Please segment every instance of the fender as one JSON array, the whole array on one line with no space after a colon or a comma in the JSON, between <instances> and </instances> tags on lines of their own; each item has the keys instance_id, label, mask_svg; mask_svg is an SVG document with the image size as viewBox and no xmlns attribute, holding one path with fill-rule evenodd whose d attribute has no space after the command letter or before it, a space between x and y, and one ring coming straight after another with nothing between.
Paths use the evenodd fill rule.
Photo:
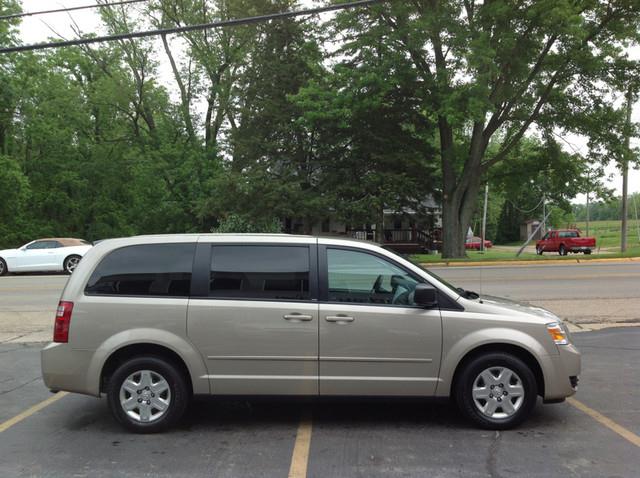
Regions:
<instances>
[{"instance_id":1,"label":"fender","mask_svg":"<svg viewBox=\"0 0 640 478\"><path fill-rule=\"evenodd\" d=\"M436 396L445 397L450 396L453 377L456 369L464 357L473 350L484 345L497 344L507 344L519 347L529 352L537 361L541 369L546 384L548 379L547 366L550 362L548 350L534 337L518 330L496 327L475 331L464 336L448 347L444 344L438 385L436 391Z\"/></svg>"},{"instance_id":2,"label":"fender","mask_svg":"<svg viewBox=\"0 0 640 478\"><path fill-rule=\"evenodd\" d=\"M189 371L193 387L193 394L210 394L209 380L206 378L207 374L206 366L200 353L194 348L192 344L181 337L166 330L147 328L138 328L120 332L110 337L100 344L93 356L87 371L87 389L95 396L100 396L100 379L103 368L109 357L118 350L130 345L141 344L152 344L165 347L176 353L183 361Z\"/></svg>"}]
</instances>

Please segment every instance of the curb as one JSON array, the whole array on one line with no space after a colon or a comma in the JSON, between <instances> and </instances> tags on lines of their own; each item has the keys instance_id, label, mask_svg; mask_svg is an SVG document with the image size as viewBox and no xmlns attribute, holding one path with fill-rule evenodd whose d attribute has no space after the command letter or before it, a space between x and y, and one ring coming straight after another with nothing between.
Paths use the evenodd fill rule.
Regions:
<instances>
[{"instance_id":1,"label":"curb","mask_svg":"<svg viewBox=\"0 0 640 478\"><path fill-rule=\"evenodd\" d=\"M426 267L432 266L443 267L486 266L510 266L533 265L570 265L588 263L613 263L640 262L640 257L627 257L625 258L614 258L608 259L604 258L590 259L551 259L529 260L493 261L471 261L467 262L463 261L427 262L420 263L421 266Z\"/></svg>"}]
</instances>

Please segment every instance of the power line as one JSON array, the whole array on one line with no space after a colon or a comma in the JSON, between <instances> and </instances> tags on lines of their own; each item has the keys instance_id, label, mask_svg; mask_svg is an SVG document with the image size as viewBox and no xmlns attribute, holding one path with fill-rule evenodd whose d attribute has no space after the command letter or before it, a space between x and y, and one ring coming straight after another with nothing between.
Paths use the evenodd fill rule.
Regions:
<instances>
[{"instance_id":1,"label":"power line","mask_svg":"<svg viewBox=\"0 0 640 478\"><path fill-rule=\"evenodd\" d=\"M5 20L37 15L46 14L65 12L94 8L99 8L122 5L136 3L145 2L149 0L124 0L110 3L86 5L82 6L71 7L31 12L25 12L1 16L0 15L0 20Z\"/></svg>"},{"instance_id":2,"label":"power line","mask_svg":"<svg viewBox=\"0 0 640 478\"><path fill-rule=\"evenodd\" d=\"M530 213L536 210L544 202L545 198L544 196L543 196L537 205L533 208L529 210L524 210L519 208L514 202L507 198L507 201L511 203L514 208L520 212L526 214Z\"/></svg>"},{"instance_id":3,"label":"power line","mask_svg":"<svg viewBox=\"0 0 640 478\"><path fill-rule=\"evenodd\" d=\"M295 11L280 12L271 14L199 24L180 27L160 29L137 32L60 41L17 46L0 49L0 53L20 52L81 45L95 43L170 34L199 30L252 24L279 19L318 14L326 12L342 10L361 7L383 3L390 0L361 0L308 9Z\"/></svg>"}]
</instances>

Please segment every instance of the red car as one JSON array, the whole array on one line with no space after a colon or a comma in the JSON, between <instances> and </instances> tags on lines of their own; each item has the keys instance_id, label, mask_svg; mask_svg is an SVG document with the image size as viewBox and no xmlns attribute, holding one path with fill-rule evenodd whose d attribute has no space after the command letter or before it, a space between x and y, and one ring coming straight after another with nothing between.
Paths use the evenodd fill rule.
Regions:
<instances>
[{"instance_id":1,"label":"red car","mask_svg":"<svg viewBox=\"0 0 640 478\"><path fill-rule=\"evenodd\" d=\"M568 254L569 252L574 253L582 252L585 254L591 254L592 249L596 247L596 239L593 237L581 237L579 229L562 229L556 230L548 231L542 239L536 242L536 254L541 255L545 252L557 252L563 256Z\"/></svg>"},{"instance_id":2,"label":"red car","mask_svg":"<svg viewBox=\"0 0 640 478\"><path fill-rule=\"evenodd\" d=\"M465 243L465 249L469 249L480 250L481 242L481 238L476 236L475 236L468 238ZM484 244L484 248L487 249L492 247L493 245L491 241L485 239Z\"/></svg>"}]
</instances>

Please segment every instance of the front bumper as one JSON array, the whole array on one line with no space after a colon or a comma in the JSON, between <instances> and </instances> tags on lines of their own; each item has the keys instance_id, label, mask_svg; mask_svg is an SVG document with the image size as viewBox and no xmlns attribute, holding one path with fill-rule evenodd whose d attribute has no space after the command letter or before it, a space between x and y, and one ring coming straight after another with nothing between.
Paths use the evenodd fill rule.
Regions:
<instances>
[{"instance_id":1,"label":"front bumper","mask_svg":"<svg viewBox=\"0 0 640 478\"><path fill-rule=\"evenodd\" d=\"M556 400L565 398L575 394L577 390L578 379L581 371L581 354L573 344L558 346L559 354L546 357L545 363L543 371L545 382L545 387L544 400Z\"/></svg>"},{"instance_id":2,"label":"front bumper","mask_svg":"<svg viewBox=\"0 0 640 478\"><path fill-rule=\"evenodd\" d=\"M61 390L96 396L99 396L99 392L93 384L99 381L89 379L88 372L93 353L92 351L81 350L73 349L68 343L51 343L41 350L41 366L43 379L46 386L51 390L57 391Z\"/></svg>"}]
</instances>

